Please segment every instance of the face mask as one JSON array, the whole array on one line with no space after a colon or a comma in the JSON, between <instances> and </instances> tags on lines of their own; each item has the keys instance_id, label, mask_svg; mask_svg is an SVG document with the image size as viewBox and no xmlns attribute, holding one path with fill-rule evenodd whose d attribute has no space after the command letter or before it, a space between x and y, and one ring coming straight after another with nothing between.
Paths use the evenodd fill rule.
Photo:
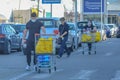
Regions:
<instances>
[{"instance_id":1,"label":"face mask","mask_svg":"<svg viewBox=\"0 0 120 80\"><path fill-rule=\"evenodd\" d=\"M32 22L36 22L36 19L31 19Z\"/></svg>"}]
</instances>

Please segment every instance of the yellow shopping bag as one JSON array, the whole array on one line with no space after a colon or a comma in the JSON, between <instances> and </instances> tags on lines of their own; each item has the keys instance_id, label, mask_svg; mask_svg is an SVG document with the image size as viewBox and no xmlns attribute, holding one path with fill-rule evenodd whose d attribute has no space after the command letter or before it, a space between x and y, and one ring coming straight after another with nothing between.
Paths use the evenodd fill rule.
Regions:
<instances>
[{"instance_id":1,"label":"yellow shopping bag","mask_svg":"<svg viewBox=\"0 0 120 80\"><path fill-rule=\"evenodd\" d=\"M83 42L87 42L91 41L92 37L91 39L91 36L89 36L86 34L82 34L81 42L82 41Z\"/></svg>"},{"instance_id":2,"label":"yellow shopping bag","mask_svg":"<svg viewBox=\"0 0 120 80\"><path fill-rule=\"evenodd\" d=\"M43 53L41 54L48 53L52 53L53 47L53 39L51 38L45 39L47 38L40 38L37 43L36 46L35 51L36 49L36 54L40 54Z\"/></svg>"},{"instance_id":3,"label":"yellow shopping bag","mask_svg":"<svg viewBox=\"0 0 120 80\"><path fill-rule=\"evenodd\" d=\"M95 41L97 42L101 41L101 36L100 32L96 32L96 36Z\"/></svg>"}]
</instances>

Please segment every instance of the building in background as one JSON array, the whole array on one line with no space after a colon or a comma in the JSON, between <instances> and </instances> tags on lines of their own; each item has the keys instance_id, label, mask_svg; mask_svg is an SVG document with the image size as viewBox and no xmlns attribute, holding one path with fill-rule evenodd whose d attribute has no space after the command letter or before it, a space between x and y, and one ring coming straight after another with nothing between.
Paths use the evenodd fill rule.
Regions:
<instances>
[{"instance_id":1,"label":"building in background","mask_svg":"<svg viewBox=\"0 0 120 80\"><path fill-rule=\"evenodd\" d=\"M107 8L108 12L108 23L114 23L118 25L120 24L120 10L119 3L120 5L120 0L108 0Z\"/></svg>"},{"instance_id":2,"label":"building in background","mask_svg":"<svg viewBox=\"0 0 120 80\"><path fill-rule=\"evenodd\" d=\"M120 25L120 10L119 3L120 5L120 0L102 0L105 1L104 4L104 12L102 12L102 17L103 23L113 23L118 25L119 23ZM85 11L84 9L86 8L84 2L86 1L86 5L89 6L94 3L94 1L94 0L86 0L81 0L80 4L79 8L80 6L80 20L86 20L90 19L98 22L101 22L101 12L95 13L96 12L91 13L93 12L89 12L89 9L87 14L87 10ZM98 9L96 8L94 6L94 10L95 9ZM97 1L102 1L100 0L96 0ZM95 2L95 4L97 7L98 5L97 6L96 4ZM97 4L100 4L101 3L97 3ZM93 1L93 2L90 2L92 1ZM89 4L87 3L89 2ZM94 5L91 6L92 7ZM91 7L87 7L89 8ZM93 8L90 8L92 9L93 9Z\"/></svg>"},{"instance_id":3,"label":"building in background","mask_svg":"<svg viewBox=\"0 0 120 80\"><path fill-rule=\"evenodd\" d=\"M31 9L27 9L29 10L13 10L11 13L10 19L9 22L20 23L24 23L28 22L29 18L30 20Z\"/></svg>"},{"instance_id":4,"label":"building in background","mask_svg":"<svg viewBox=\"0 0 120 80\"><path fill-rule=\"evenodd\" d=\"M4 23L8 20L7 19L4 15L0 14L0 23Z\"/></svg>"}]
</instances>

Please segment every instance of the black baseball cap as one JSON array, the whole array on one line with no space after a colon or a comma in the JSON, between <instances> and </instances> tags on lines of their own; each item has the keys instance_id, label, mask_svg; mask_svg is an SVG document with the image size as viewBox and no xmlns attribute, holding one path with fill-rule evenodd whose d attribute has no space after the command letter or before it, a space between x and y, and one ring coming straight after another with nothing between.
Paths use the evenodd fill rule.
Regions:
<instances>
[{"instance_id":1,"label":"black baseball cap","mask_svg":"<svg viewBox=\"0 0 120 80\"><path fill-rule=\"evenodd\" d=\"M34 11L32 14L31 12L31 17L37 17L36 13Z\"/></svg>"},{"instance_id":2,"label":"black baseball cap","mask_svg":"<svg viewBox=\"0 0 120 80\"><path fill-rule=\"evenodd\" d=\"M61 16L60 21L65 21L65 19L66 18L62 17Z\"/></svg>"}]
</instances>

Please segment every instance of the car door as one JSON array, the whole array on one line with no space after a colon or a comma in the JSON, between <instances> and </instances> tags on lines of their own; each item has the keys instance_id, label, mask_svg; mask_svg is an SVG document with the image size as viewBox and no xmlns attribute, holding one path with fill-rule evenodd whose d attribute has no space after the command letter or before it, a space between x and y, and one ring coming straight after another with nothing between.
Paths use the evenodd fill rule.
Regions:
<instances>
[{"instance_id":1,"label":"car door","mask_svg":"<svg viewBox=\"0 0 120 80\"><path fill-rule=\"evenodd\" d=\"M9 39L11 42L11 48L18 48L20 43L20 39L19 41L20 38L16 33L14 29L9 25L7 25L9 24L5 25L5 29L6 33L7 34Z\"/></svg>"}]
</instances>

